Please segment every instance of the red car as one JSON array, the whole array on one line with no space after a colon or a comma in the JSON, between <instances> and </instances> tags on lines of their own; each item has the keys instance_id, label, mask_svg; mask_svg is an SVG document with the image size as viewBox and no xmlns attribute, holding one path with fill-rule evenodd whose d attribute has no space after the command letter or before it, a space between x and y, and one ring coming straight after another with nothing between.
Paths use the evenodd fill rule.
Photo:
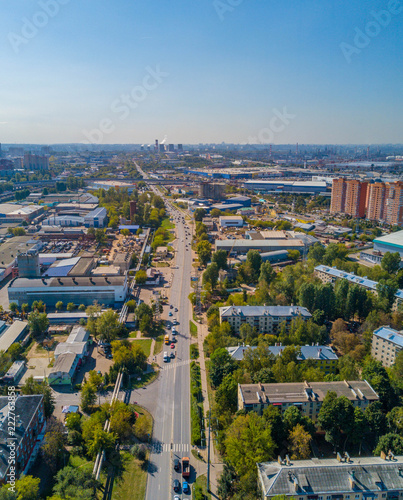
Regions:
<instances>
[{"instance_id":1,"label":"red car","mask_svg":"<svg viewBox=\"0 0 403 500\"><path fill-rule=\"evenodd\" d=\"M171 349L175 349L175 344L173 343L171 343Z\"/></svg>"}]
</instances>

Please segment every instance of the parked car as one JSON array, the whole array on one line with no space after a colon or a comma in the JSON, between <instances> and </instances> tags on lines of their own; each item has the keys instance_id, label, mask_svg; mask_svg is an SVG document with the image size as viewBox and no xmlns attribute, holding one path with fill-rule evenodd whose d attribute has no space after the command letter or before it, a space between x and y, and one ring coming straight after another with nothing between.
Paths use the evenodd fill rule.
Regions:
<instances>
[{"instance_id":1,"label":"parked car","mask_svg":"<svg viewBox=\"0 0 403 500\"><path fill-rule=\"evenodd\" d=\"M175 479L173 482L173 489L175 492L179 492L180 490L180 484L179 480Z\"/></svg>"},{"instance_id":2,"label":"parked car","mask_svg":"<svg viewBox=\"0 0 403 500\"><path fill-rule=\"evenodd\" d=\"M190 493L190 488L188 482L184 481L182 485L183 492L187 494L188 493Z\"/></svg>"}]
</instances>

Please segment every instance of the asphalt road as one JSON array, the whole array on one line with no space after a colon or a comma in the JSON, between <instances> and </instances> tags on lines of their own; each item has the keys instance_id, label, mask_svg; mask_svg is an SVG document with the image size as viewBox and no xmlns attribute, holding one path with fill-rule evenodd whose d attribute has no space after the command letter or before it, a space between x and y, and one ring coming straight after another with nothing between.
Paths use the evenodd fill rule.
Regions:
<instances>
[{"instance_id":1,"label":"asphalt road","mask_svg":"<svg viewBox=\"0 0 403 500\"><path fill-rule=\"evenodd\" d=\"M191 237L185 235L185 226L188 226L187 222L183 223L181 213L179 222L175 221L178 237L175 243L177 252L176 257L176 265L179 269L173 269L173 276L169 303L178 308L178 313L172 308L173 316L168 319L176 319L179 323L176 327L178 333L175 347L176 357L168 363L162 363L163 351L171 352L170 346L165 346L158 363L163 366L159 377L156 410L154 414L154 428L152 452L150 458L149 472L146 496L147 500L155 500L173 498L174 494L172 486L173 479L178 479L182 485L182 475L173 470L173 458L191 457L190 430L190 376L189 359L190 333L189 329L190 311L190 305L188 297L191 291L190 280L192 268L191 247ZM185 495L181 490L178 494L182 499L191 497L190 493ZM180 214L175 210L176 219ZM166 331L171 334L171 330Z\"/></svg>"}]
</instances>

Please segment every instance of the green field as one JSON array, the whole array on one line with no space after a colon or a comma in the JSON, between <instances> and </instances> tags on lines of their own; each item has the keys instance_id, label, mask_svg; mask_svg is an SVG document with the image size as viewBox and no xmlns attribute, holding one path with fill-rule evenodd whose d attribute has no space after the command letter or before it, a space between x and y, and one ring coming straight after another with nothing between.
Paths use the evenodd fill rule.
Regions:
<instances>
[{"instance_id":1,"label":"green field","mask_svg":"<svg viewBox=\"0 0 403 500\"><path fill-rule=\"evenodd\" d=\"M164 334L157 337L156 340L154 351L154 355L155 355L159 354L162 350L164 343L164 336L165 336Z\"/></svg>"},{"instance_id":2,"label":"green field","mask_svg":"<svg viewBox=\"0 0 403 500\"><path fill-rule=\"evenodd\" d=\"M116 479L113 487L112 496L112 500L144 500L146 491L147 475L147 469L143 467L141 462L127 452L122 452L121 454L123 469L124 469L121 477Z\"/></svg>"},{"instance_id":3,"label":"green field","mask_svg":"<svg viewBox=\"0 0 403 500\"><path fill-rule=\"evenodd\" d=\"M189 321L190 330L191 336L196 337L197 337L198 330L196 325L193 321Z\"/></svg>"},{"instance_id":4,"label":"green field","mask_svg":"<svg viewBox=\"0 0 403 500\"><path fill-rule=\"evenodd\" d=\"M163 228L169 230L169 229L173 229L175 228L175 224L170 221L169 218L166 218L162 221L161 226Z\"/></svg>"},{"instance_id":5,"label":"green field","mask_svg":"<svg viewBox=\"0 0 403 500\"><path fill-rule=\"evenodd\" d=\"M152 339L136 339L132 342L139 344L145 353L147 357L150 356L152 341Z\"/></svg>"}]
</instances>

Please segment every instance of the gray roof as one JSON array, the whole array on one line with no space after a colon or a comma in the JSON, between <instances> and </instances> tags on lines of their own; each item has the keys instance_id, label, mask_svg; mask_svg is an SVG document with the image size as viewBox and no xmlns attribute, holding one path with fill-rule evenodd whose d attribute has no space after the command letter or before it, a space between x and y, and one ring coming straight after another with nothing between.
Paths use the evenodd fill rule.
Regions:
<instances>
[{"instance_id":1,"label":"gray roof","mask_svg":"<svg viewBox=\"0 0 403 500\"><path fill-rule=\"evenodd\" d=\"M70 374L72 368L74 364L78 354L67 352L60 355L56 360L53 367L49 374L50 379L52 374L56 374L60 372Z\"/></svg>"},{"instance_id":2,"label":"gray roof","mask_svg":"<svg viewBox=\"0 0 403 500\"><path fill-rule=\"evenodd\" d=\"M77 286L88 287L99 286L97 287L108 286L123 286L125 281L125 276L113 276L111 277L66 277L58 278L54 277L46 278L17 278L10 283L10 288L36 288L69 287L73 287Z\"/></svg>"},{"instance_id":3,"label":"gray roof","mask_svg":"<svg viewBox=\"0 0 403 500\"><path fill-rule=\"evenodd\" d=\"M396 231L398 232L393 232L387 235L376 238L373 242L374 242L375 245L376 243L388 245L393 247L394 246L399 248L403 248L403 231Z\"/></svg>"},{"instance_id":4,"label":"gray roof","mask_svg":"<svg viewBox=\"0 0 403 500\"><path fill-rule=\"evenodd\" d=\"M59 343L56 347L54 354L57 359L63 354L68 353L72 353L76 354L80 356L83 356L86 351L87 342L77 342L71 343L65 342L63 343Z\"/></svg>"},{"instance_id":5,"label":"gray roof","mask_svg":"<svg viewBox=\"0 0 403 500\"><path fill-rule=\"evenodd\" d=\"M336 360L339 358L335 353L330 347L326 346L299 346L300 351L300 355L296 356L299 361L310 359L321 360ZM245 351L249 349L253 350L257 348L257 346L238 346L236 347L228 347L227 349L232 359L239 361L243 359ZM269 346L268 350L275 356L281 355L282 352L286 346Z\"/></svg>"},{"instance_id":6,"label":"gray roof","mask_svg":"<svg viewBox=\"0 0 403 500\"><path fill-rule=\"evenodd\" d=\"M277 383L269 384L239 384L242 399L246 405L255 404L263 402L268 404L283 403L301 403L314 400L319 401L323 401L328 391L335 391L338 397L343 396L347 397L351 401L356 401L360 400L369 401L377 401L379 397L366 380L361 381L314 382Z\"/></svg>"},{"instance_id":7,"label":"gray roof","mask_svg":"<svg viewBox=\"0 0 403 500\"><path fill-rule=\"evenodd\" d=\"M27 329L29 323L15 319L14 323L5 330L3 332L0 337L0 351L6 352L14 342L17 342L23 335Z\"/></svg>"},{"instance_id":8,"label":"gray roof","mask_svg":"<svg viewBox=\"0 0 403 500\"><path fill-rule=\"evenodd\" d=\"M17 449L25 433L29 426L31 421L43 399L43 395L24 395L17 397L15 404L15 409L13 412L16 417L18 415L18 419L16 418L16 423L15 434L13 437L16 441L16 447ZM8 427L8 413L9 409L8 405L9 401L7 396L0 396L0 453L1 457L0 462L0 479L3 479L8 469L8 459L10 450L7 439L10 438Z\"/></svg>"},{"instance_id":9,"label":"gray roof","mask_svg":"<svg viewBox=\"0 0 403 500\"><path fill-rule=\"evenodd\" d=\"M318 459L294 461L289 465L281 465L277 462L258 463L259 478L265 497L271 497L277 495L285 495L289 496L330 494L334 493L351 494L396 490L403 490L403 476L400 471L403 461L403 457L397 456L393 461L385 460L379 457L365 457L353 458L348 462L340 462L336 459Z\"/></svg>"},{"instance_id":10,"label":"gray roof","mask_svg":"<svg viewBox=\"0 0 403 500\"><path fill-rule=\"evenodd\" d=\"M89 338L89 332L86 328L76 325L78 326L73 327L73 328L66 342L69 343L83 342L87 342Z\"/></svg>"},{"instance_id":11,"label":"gray roof","mask_svg":"<svg viewBox=\"0 0 403 500\"><path fill-rule=\"evenodd\" d=\"M311 316L310 312L305 307L295 306L226 306L219 308L220 313L220 317L254 317L258 316L291 317L295 317L302 316L309 319Z\"/></svg>"},{"instance_id":12,"label":"gray roof","mask_svg":"<svg viewBox=\"0 0 403 500\"><path fill-rule=\"evenodd\" d=\"M32 236L16 236L5 241L1 244L0 251L0 267L7 267L13 263L19 253L25 253L29 250L38 245L38 241L32 240Z\"/></svg>"}]
</instances>

